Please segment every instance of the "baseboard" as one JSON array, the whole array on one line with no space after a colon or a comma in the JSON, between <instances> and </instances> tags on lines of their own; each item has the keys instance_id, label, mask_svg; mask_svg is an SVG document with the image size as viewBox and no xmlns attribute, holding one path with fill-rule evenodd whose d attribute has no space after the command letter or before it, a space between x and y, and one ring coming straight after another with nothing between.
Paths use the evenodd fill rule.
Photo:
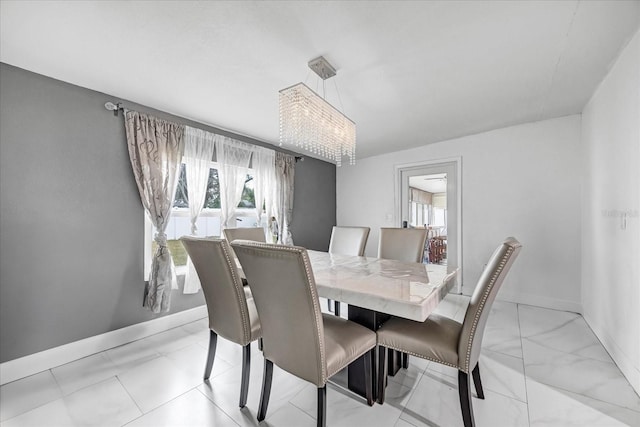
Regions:
<instances>
[{"instance_id":1,"label":"baseboard","mask_svg":"<svg viewBox=\"0 0 640 427\"><path fill-rule=\"evenodd\" d=\"M207 309L205 304L194 308L98 335L43 351L6 362L0 364L0 385L8 383L70 362L112 348L207 317Z\"/></svg>"},{"instance_id":2,"label":"baseboard","mask_svg":"<svg viewBox=\"0 0 640 427\"><path fill-rule=\"evenodd\" d=\"M559 299L551 298L543 296L527 294L520 294L505 292L502 289L498 294L497 298L498 300L551 309L578 313L582 314L582 304L577 302ZM463 287L463 295L471 295L472 290Z\"/></svg>"},{"instance_id":3,"label":"baseboard","mask_svg":"<svg viewBox=\"0 0 640 427\"><path fill-rule=\"evenodd\" d=\"M640 366L635 365L632 359L618 346L616 342L604 329L597 327L594 322L592 322L588 315L583 315L584 319L597 337L603 345L618 367L639 396L640 394Z\"/></svg>"}]
</instances>

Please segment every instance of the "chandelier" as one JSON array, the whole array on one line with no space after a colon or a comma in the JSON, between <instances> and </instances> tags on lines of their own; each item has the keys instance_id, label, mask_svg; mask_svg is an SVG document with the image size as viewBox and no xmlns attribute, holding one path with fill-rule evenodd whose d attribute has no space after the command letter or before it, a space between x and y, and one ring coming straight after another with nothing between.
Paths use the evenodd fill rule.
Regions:
<instances>
[{"instance_id":1,"label":"chandelier","mask_svg":"<svg viewBox=\"0 0 640 427\"><path fill-rule=\"evenodd\" d=\"M280 144L291 144L336 163L337 166L341 166L343 156L349 157L349 164L355 164L355 157L356 135L355 123L334 107L303 83L299 83L279 92L280 140ZM309 67L324 80L334 76L337 72L322 56L309 62Z\"/></svg>"}]
</instances>

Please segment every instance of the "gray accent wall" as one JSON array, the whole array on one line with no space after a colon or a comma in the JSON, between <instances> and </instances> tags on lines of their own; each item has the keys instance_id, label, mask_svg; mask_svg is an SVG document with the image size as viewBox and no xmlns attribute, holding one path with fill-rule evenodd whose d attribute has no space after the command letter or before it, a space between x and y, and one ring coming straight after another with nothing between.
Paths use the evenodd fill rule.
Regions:
<instances>
[{"instance_id":1,"label":"gray accent wall","mask_svg":"<svg viewBox=\"0 0 640 427\"><path fill-rule=\"evenodd\" d=\"M294 244L316 250L324 251L328 250L332 228L336 223L336 165L307 157L302 161L297 161L295 175L294 213L291 223L291 228Z\"/></svg>"},{"instance_id":2,"label":"gray accent wall","mask_svg":"<svg viewBox=\"0 0 640 427\"><path fill-rule=\"evenodd\" d=\"M117 117L104 108L104 103L118 98L59 81L5 64L0 64L0 363L159 317L143 308L143 211L128 157L122 114ZM326 250L336 217L335 165L311 158L297 163L292 230L295 242L311 249ZM273 146L125 101L126 106L170 120L222 134L262 146ZM183 295L181 289L173 292L171 314L205 304L202 294Z\"/></svg>"}]
</instances>

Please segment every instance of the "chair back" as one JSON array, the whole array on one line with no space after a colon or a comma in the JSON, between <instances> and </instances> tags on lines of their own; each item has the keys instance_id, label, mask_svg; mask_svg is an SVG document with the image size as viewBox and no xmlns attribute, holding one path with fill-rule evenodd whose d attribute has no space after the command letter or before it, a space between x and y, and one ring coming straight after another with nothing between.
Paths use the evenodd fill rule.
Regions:
<instances>
[{"instance_id":1,"label":"chair back","mask_svg":"<svg viewBox=\"0 0 640 427\"><path fill-rule=\"evenodd\" d=\"M329 253L336 254L360 256L364 255L365 248L370 230L370 227L358 227L334 226L332 230L331 238L329 246Z\"/></svg>"},{"instance_id":2,"label":"chair back","mask_svg":"<svg viewBox=\"0 0 640 427\"><path fill-rule=\"evenodd\" d=\"M509 237L495 250L488 263L481 275L475 288L466 311L458 347L459 369L469 374L477 364L482 344L482 338L491 307L502 284L507 274L518 255L522 246L515 238Z\"/></svg>"},{"instance_id":3,"label":"chair back","mask_svg":"<svg viewBox=\"0 0 640 427\"><path fill-rule=\"evenodd\" d=\"M260 242L266 242L265 232L262 227L250 227L246 228L228 228L223 230L224 236L230 244L233 240L248 240Z\"/></svg>"},{"instance_id":4,"label":"chair back","mask_svg":"<svg viewBox=\"0 0 640 427\"><path fill-rule=\"evenodd\" d=\"M428 230L427 229L405 228L381 228L380 232L378 252L378 258L389 259L408 262L422 262Z\"/></svg>"},{"instance_id":5,"label":"chair back","mask_svg":"<svg viewBox=\"0 0 640 427\"><path fill-rule=\"evenodd\" d=\"M263 338L263 356L285 370L320 387L324 386L327 379L324 343L324 327L314 278L306 249L295 246L287 246L235 240L232 246L238 257L251 289L261 322Z\"/></svg>"},{"instance_id":6,"label":"chair back","mask_svg":"<svg viewBox=\"0 0 640 427\"><path fill-rule=\"evenodd\" d=\"M209 320L209 328L219 335L231 341L244 346L252 342L251 331L251 319L245 293L235 264L230 246L226 240L213 238L198 238L184 235L180 239L192 261L201 283L207 307Z\"/></svg>"}]
</instances>

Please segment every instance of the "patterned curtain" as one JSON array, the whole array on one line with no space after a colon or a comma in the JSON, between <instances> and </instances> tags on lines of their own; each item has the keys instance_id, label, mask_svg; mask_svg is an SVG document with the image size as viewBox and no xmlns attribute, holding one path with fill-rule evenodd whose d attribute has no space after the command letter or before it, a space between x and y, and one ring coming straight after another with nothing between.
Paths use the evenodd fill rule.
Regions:
<instances>
[{"instance_id":1,"label":"patterned curtain","mask_svg":"<svg viewBox=\"0 0 640 427\"><path fill-rule=\"evenodd\" d=\"M169 310L171 289L177 288L171 256L167 244L166 228L168 224L177 183L184 145L183 137L184 126L133 111L125 111L125 124L128 147L132 167L142 202L144 208L157 231L154 237L157 247L152 263L151 272L145 294L144 306L155 313Z\"/></svg>"},{"instance_id":2,"label":"patterned curtain","mask_svg":"<svg viewBox=\"0 0 640 427\"><path fill-rule=\"evenodd\" d=\"M290 230L290 225L292 218L294 190L295 160L294 156L279 152L276 152L275 159L275 178L274 199L274 216L277 223L278 243L288 245L294 244Z\"/></svg>"}]
</instances>

